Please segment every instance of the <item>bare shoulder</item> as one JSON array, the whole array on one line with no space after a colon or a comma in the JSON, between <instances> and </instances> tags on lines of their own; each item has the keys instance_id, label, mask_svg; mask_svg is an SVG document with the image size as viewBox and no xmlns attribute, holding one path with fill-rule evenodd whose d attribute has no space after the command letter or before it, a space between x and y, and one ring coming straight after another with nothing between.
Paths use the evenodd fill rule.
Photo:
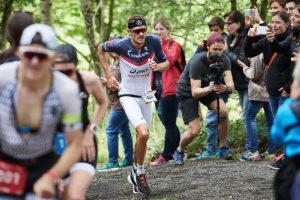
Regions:
<instances>
[{"instance_id":1,"label":"bare shoulder","mask_svg":"<svg viewBox=\"0 0 300 200\"><path fill-rule=\"evenodd\" d=\"M100 85L102 86L102 84L99 76L97 76L94 72L80 71L80 73L86 86L89 91L92 91L94 87L96 87Z\"/></svg>"}]
</instances>

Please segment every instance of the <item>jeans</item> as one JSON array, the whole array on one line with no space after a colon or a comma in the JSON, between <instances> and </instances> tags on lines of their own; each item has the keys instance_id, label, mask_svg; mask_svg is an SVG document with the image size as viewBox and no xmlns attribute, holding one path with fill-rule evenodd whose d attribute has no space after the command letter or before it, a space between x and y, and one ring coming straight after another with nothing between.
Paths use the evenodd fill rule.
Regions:
<instances>
[{"instance_id":1,"label":"jeans","mask_svg":"<svg viewBox=\"0 0 300 200\"><path fill-rule=\"evenodd\" d=\"M269 95L269 101L274 118L280 105L284 104L282 103L289 97L280 96L282 95L278 96L275 96Z\"/></svg>"},{"instance_id":2,"label":"jeans","mask_svg":"<svg viewBox=\"0 0 300 200\"><path fill-rule=\"evenodd\" d=\"M161 97L157 103L155 104L158 115L166 130L165 135L164 150L163 148L162 156L166 159L164 160L169 160L173 159L173 155L179 144L180 140L180 133L178 128L176 124L176 122L178 111L178 106L179 102L175 95L171 95L173 96L169 96Z\"/></svg>"},{"instance_id":3,"label":"jeans","mask_svg":"<svg viewBox=\"0 0 300 200\"><path fill-rule=\"evenodd\" d=\"M246 90L237 90L239 98L239 102L242 109L244 123L246 123L245 121L245 117L248 106L249 101L248 94L248 89L244 89Z\"/></svg>"},{"instance_id":4,"label":"jeans","mask_svg":"<svg viewBox=\"0 0 300 200\"><path fill-rule=\"evenodd\" d=\"M246 137L245 150L249 150L252 152L254 152L258 150L258 133L256 120L256 116L260 109L263 108L264 110L265 115L268 128L268 147L267 149L268 153L274 153L276 146L272 143L270 135L272 133L270 133L273 121L273 116L269 102L256 101L250 100L248 106L248 108L246 112Z\"/></svg>"},{"instance_id":5,"label":"jeans","mask_svg":"<svg viewBox=\"0 0 300 200\"><path fill-rule=\"evenodd\" d=\"M122 141L124 148L124 154L125 160L128 164L133 162L133 144L131 135L129 127L129 122L127 117L123 109L111 109L106 129L109 157L109 161L110 163L114 163L118 162L118 135L120 132Z\"/></svg>"},{"instance_id":6,"label":"jeans","mask_svg":"<svg viewBox=\"0 0 300 200\"><path fill-rule=\"evenodd\" d=\"M213 152L217 152L216 151L218 147L218 130L217 113L209 109L208 110L206 116L205 122L206 126L205 128L207 136L207 141L206 150ZM220 98L226 103L228 100L230 93L222 93L221 95L220 93Z\"/></svg>"}]
</instances>

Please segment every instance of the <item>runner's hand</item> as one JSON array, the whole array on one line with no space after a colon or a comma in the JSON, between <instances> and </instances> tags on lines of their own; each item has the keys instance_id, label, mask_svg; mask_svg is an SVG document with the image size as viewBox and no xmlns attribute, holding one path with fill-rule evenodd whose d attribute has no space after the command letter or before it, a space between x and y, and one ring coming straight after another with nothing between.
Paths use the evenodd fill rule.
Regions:
<instances>
[{"instance_id":1,"label":"runner's hand","mask_svg":"<svg viewBox=\"0 0 300 200\"><path fill-rule=\"evenodd\" d=\"M118 89L119 85L118 81L114 78L116 77L109 77L111 78L107 78L107 87L112 91L116 91Z\"/></svg>"},{"instance_id":2,"label":"runner's hand","mask_svg":"<svg viewBox=\"0 0 300 200\"><path fill-rule=\"evenodd\" d=\"M159 66L154 60L150 59L148 59L149 67L150 65L151 70L155 71L159 71Z\"/></svg>"},{"instance_id":3,"label":"runner's hand","mask_svg":"<svg viewBox=\"0 0 300 200\"><path fill-rule=\"evenodd\" d=\"M55 183L53 179L48 175L45 174L39 178L35 183L33 187L34 192L38 197L43 198L53 198L55 195Z\"/></svg>"},{"instance_id":4,"label":"runner's hand","mask_svg":"<svg viewBox=\"0 0 300 200\"><path fill-rule=\"evenodd\" d=\"M82 151L83 160L86 161L90 162L94 160L95 160L96 153L95 150L94 141L93 136L94 138L94 133L93 133L88 129L87 129L83 137L83 153Z\"/></svg>"}]
</instances>

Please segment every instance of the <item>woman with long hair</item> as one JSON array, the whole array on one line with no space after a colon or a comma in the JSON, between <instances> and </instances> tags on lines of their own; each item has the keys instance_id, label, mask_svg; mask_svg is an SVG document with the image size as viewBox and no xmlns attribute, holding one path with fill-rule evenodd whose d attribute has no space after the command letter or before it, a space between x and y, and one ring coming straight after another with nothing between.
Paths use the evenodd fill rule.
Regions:
<instances>
[{"instance_id":1,"label":"woman with long hair","mask_svg":"<svg viewBox=\"0 0 300 200\"><path fill-rule=\"evenodd\" d=\"M182 50L180 44L173 40L169 35L171 30L171 26L167 21L163 19L159 19L155 24L155 30L157 34L161 41L162 48L166 55L170 63L170 66L168 70L163 72L154 72L152 78L152 86L156 91L156 96L158 100L156 104L156 108L159 116L166 130L165 137L164 149L162 153L156 160L151 163L151 165L158 165L165 162L169 161L173 158L173 154L179 144L180 138L180 133L176 123L177 114L178 110L178 100L176 97L176 85L180 77L180 75L184 67L180 64L182 60L181 53Z\"/></svg>"}]
</instances>

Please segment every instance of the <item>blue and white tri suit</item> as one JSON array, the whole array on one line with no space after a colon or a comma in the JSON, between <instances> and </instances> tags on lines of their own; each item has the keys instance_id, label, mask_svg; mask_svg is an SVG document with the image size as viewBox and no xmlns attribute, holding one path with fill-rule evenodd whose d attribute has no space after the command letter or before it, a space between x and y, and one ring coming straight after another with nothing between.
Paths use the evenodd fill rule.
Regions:
<instances>
[{"instance_id":1,"label":"blue and white tri suit","mask_svg":"<svg viewBox=\"0 0 300 200\"><path fill-rule=\"evenodd\" d=\"M159 62L163 62L167 60L167 58L161 47L160 41L158 37L153 35L148 35L150 36L146 36L144 46L139 50L134 47L131 42L131 38L117 39L110 41L104 43L102 47L104 52L112 52L117 53L120 57L120 61L121 83L119 89L120 102L122 105L129 120L135 128L142 123L147 123L150 127L151 119L151 104L146 104L144 100L140 97L145 93L151 90L150 81L151 69L148 60L154 58Z\"/></svg>"}]
</instances>

